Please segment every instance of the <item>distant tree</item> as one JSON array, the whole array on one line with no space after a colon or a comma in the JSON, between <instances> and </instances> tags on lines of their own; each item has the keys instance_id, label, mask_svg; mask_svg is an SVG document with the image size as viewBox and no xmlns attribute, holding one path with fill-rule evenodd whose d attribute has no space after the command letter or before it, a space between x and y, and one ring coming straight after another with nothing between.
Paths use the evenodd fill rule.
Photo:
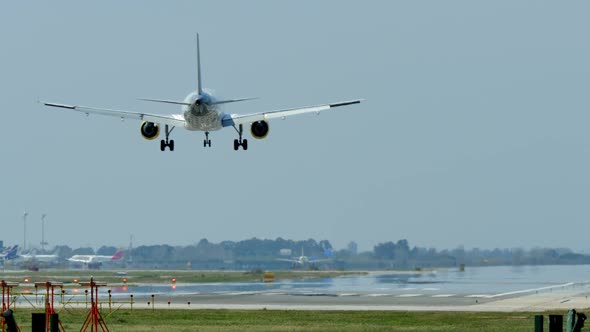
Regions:
<instances>
[{"instance_id":1,"label":"distant tree","mask_svg":"<svg viewBox=\"0 0 590 332\"><path fill-rule=\"evenodd\" d=\"M356 242L354 241L350 241L347 246L347 250L352 256L357 255L358 251L358 246Z\"/></svg>"},{"instance_id":2,"label":"distant tree","mask_svg":"<svg viewBox=\"0 0 590 332\"><path fill-rule=\"evenodd\" d=\"M59 245L57 246L56 246L54 251L57 256L58 254L59 259L62 260L66 259L72 256L72 253L73 251L69 246L65 245Z\"/></svg>"},{"instance_id":3,"label":"distant tree","mask_svg":"<svg viewBox=\"0 0 590 332\"><path fill-rule=\"evenodd\" d=\"M90 247L81 247L83 248L78 248L73 250L72 253L72 255L91 255L95 254L94 249Z\"/></svg>"},{"instance_id":4,"label":"distant tree","mask_svg":"<svg viewBox=\"0 0 590 332\"><path fill-rule=\"evenodd\" d=\"M376 258L380 259L384 259L393 260L395 256L395 244L391 241L383 243L381 243L377 244L374 248L374 254Z\"/></svg>"},{"instance_id":5,"label":"distant tree","mask_svg":"<svg viewBox=\"0 0 590 332\"><path fill-rule=\"evenodd\" d=\"M451 255L456 258L457 264L465 264L465 250L463 246L464 245L461 245L451 251Z\"/></svg>"},{"instance_id":6,"label":"distant tree","mask_svg":"<svg viewBox=\"0 0 590 332\"><path fill-rule=\"evenodd\" d=\"M118 249L116 247L110 246L104 246L104 245L100 247L96 252L97 255L111 256L115 254L116 253Z\"/></svg>"},{"instance_id":7,"label":"distant tree","mask_svg":"<svg viewBox=\"0 0 590 332\"><path fill-rule=\"evenodd\" d=\"M174 254L175 251L173 246L167 245L152 245L150 246L139 246L133 250L133 256L135 261L152 262L176 262Z\"/></svg>"},{"instance_id":8,"label":"distant tree","mask_svg":"<svg viewBox=\"0 0 590 332\"><path fill-rule=\"evenodd\" d=\"M402 267L406 267L408 266L409 254L410 250L408 242L406 239L401 239L403 240L398 240L395 246L395 254L394 252L395 260L397 265Z\"/></svg>"}]
</instances>

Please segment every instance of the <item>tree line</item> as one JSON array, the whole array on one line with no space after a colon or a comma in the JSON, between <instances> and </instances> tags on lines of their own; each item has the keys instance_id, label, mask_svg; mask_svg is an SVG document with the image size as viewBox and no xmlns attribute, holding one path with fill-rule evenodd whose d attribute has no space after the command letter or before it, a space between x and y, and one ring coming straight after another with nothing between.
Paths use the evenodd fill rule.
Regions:
<instances>
[{"instance_id":1,"label":"tree line","mask_svg":"<svg viewBox=\"0 0 590 332\"><path fill-rule=\"evenodd\" d=\"M318 241L312 239L297 241L280 238L274 239L264 239L253 238L240 241L225 241L213 243L204 238L194 245L174 246L166 244L154 245L142 245L125 251L123 263L129 267L146 268L176 268L243 269L262 268L266 269L290 267L290 263L276 260L285 257L285 248L291 251L290 257L298 257L303 252L307 257L330 260L317 265L341 269L411 269L437 267L452 267L464 264L470 266L503 265L586 264L590 264L590 256L564 248L535 248L527 250L521 248L501 249L484 249L474 248L467 250L460 246L454 249L438 250L434 248L411 246L406 239L378 243L371 251L358 252L358 246L353 240L343 249L335 250L327 239ZM60 245L49 251L55 253L64 262L70 257L77 254L95 255L113 255L119 248L112 246L102 246L96 250L90 247L72 248L66 245Z\"/></svg>"}]
</instances>

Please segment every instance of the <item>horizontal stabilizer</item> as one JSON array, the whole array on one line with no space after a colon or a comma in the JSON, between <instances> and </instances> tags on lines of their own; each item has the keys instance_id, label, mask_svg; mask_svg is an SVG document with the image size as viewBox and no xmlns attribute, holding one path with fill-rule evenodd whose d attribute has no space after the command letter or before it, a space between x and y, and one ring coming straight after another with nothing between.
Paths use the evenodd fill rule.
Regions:
<instances>
[{"instance_id":1,"label":"horizontal stabilizer","mask_svg":"<svg viewBox=\"0 0 590 332\"><path fill-rule=\"evenodd\" d=\"M210 103L207 104L211 105L216 105L230 103L245 101L258 99L258 97L249 97L251 98L246 98L234 99L224 100L214 101Z\"/></svg>"},{"instance_id":2,"label":"horizontal stabilizer","mask_svg":"<svg viewBox=\"0 0 590 332\"><path fill-rule=\"evenodd\" d=\"M142 98L138 98L139 100L152 102L165 103L171 104L182 105L191 106L191 104L183 101L174 101L168 100L154 99Z\"/></svg>"}]
</instances>

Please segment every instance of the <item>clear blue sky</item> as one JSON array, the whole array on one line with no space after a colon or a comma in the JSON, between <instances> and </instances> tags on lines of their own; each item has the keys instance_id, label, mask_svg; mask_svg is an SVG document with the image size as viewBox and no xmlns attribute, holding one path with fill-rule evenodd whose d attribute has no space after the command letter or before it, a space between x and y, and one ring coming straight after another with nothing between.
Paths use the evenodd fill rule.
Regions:
<instances>
[{"instance_id":1,"label":"clear blue sky","mask_svg":"<svg viewBox=\"0 0 590 332\"><path fill-rule=\"evenodd\" d=\"M22 243L22 212L30 212L28 243L40 242L40 214L47 213L49 244L126 246L132 233L136 244L192 244L203 238L215 241L251 238L329 239L339 249L354 239L364 251L378 242L406 238L414 245L450 248L459 245L484 248L549 246L588 250L588 221L590 217L590 93L589 3L585 1L556 2L542 1L288 1L104 1L93 3L74 1L19 1L0 4L0 109L2 120L0 215L5 243ZM203 134L175 130L176 152L161 153L158 142L142 140L138 123L43 108L36 103L37 98L60 102L161 113L178 112L177 107L139 102L137 97L181 99L195 88L196 79L194 33L201 33L203 83L223 97L257 96L262 99L228 106L227 112L244 113L365 97L367 103L318 116L305 116L272 122L268 139L250 142L250 150L233 152L233 130L212 133L213 149L202 148Z\"/></svg>"}]
</instances>

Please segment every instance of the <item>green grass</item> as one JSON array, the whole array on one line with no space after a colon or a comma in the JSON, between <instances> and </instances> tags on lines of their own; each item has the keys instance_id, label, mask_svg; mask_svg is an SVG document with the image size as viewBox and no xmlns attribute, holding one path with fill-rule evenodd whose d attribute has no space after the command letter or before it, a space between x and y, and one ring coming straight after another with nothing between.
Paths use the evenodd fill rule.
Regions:
<instances>
[{"instance_id":1,"label":"green grass","mask_svg":"<svg viewBox=\"0 0 590 332\"><path fill-rule=\"evenodd\" d=\"M109 314L107 310L102 313L109 328L112 332L161 331L522 331L533 330L535 313L482 313L460 312L402 312L380 311L282 311L260 310L253 311L245 310L145 310L119 310ZM60 318L67 331L79 331L87 314L82 310L69 310L60 312ZM30 330L31 310L17 309L14 314L22 331Z\"/></svg>"}]
</instances>

